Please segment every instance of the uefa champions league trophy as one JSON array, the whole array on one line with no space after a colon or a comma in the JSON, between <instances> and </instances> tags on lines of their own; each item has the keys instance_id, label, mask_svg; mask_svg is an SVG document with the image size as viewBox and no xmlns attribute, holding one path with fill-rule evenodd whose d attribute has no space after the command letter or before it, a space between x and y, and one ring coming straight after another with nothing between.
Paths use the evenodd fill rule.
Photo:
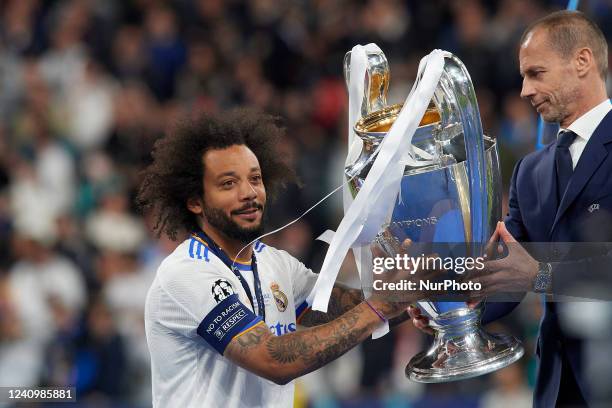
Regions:
<instances>
[{"instance_id":1,"label":"uefa champions league trophy","mask_svg":"<svg viewBox=\"0 0 612 408\"><path fill-rule=\"evenodd\" d=\"M408 237L414 244L459 243L470 256L482 256L484 247L501 215L501 182L496 140L483 134L475 93L470 77L463 63L454 55L444 52L444 68L433 97L412 139L413 160L405 167L398 196L389 223L383 226L374 242L382 247L393 257L397 252L398 244ZM487 333L480 326L481 308L469 309L465 302L421 300L417 305L428 318L435 333L433 343L429 349L414 356L406 368L406 375L414 381L427 383L446 382L474 377L500 369L518 360L525 351L517 339L509 335ZM350 182L351 195L356 196L376 158L378 147L398 116L403 105L386 105L386 96L390 76L387 60L382 52L369 50L366 55L367 67L360 118L353 129L363 142L362 154L345 168L345 175ZM350 52L345 55L344 68L346 83L350 83Z\"/></svg>"}]
</instances>

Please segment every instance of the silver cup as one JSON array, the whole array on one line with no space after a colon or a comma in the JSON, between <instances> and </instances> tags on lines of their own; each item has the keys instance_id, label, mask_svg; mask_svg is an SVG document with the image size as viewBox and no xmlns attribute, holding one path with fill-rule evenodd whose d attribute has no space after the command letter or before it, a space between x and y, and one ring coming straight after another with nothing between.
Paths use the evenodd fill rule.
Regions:
<instances>
[{"instance_id":1,"label":"silver cup","mask_svg":"<svg viewBox=\"0 0 612 408\"><path fill-rule=\"evenodd\" d=\"M388 224L382 226L375 243L394 256L400 242L407 238L422 249L436 243L457 243L464 255L477 256L484 254L484 246L493 232L497 221L501 218L501 180L496 140L483 134L474 88L464 64L454 55L445 52L443 72L431 102L412 140L416 163L406 167L401 182L400 193ZM429 349L414 356L406 368L406 375L414 381L429 383L453 381L479 376L507 366L516 361L524 354L524 348L514 336L486 333L480 326L481 308L469 309L465 302L447 302L422 300L417 303L423 313L428 316L435 333L433 342ZM368 52L367 57L366 83L361 108L361 117L353 129L363 142L363 148L359 157L345 168L345 175L350 181L351 192L355 196L361 187L376 157L378 147L398 116L402 105L386 106L386 94L390 76L387 60L382 52ZM345 80L349 83L350 51L344 61Z\"/></svg>"}]
</instances>

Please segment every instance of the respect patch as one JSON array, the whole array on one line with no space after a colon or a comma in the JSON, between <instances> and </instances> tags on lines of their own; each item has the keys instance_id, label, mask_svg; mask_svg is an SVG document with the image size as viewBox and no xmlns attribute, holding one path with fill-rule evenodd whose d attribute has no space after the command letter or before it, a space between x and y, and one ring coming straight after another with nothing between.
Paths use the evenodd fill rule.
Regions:
<instances>
[{"instance_id":1,"label":"respect patch","mask_svg":"<svg viewBox=\"0 0 612 408\"><path fill-rule=\"evenodd\" d=\"M227 346L235 336L248 329L261 321L261 317L257 316L239 300L237 294L232 294L218 303L212 310L202 321L198 327L197 332L204 339L216 350L221 354L223 354Z\"/></svg>"}]
</instances>

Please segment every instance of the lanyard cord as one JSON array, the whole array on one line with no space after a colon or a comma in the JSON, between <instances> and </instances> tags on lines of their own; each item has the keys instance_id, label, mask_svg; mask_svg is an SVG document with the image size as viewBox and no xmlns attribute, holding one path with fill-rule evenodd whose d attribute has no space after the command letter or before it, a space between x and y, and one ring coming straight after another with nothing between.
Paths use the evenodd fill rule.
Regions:
<instances>
[{"instance_id":1,"label":"lanyard cord","mask_svg":"<svg viewBox=\"0 0 612 408\"><path fill-rule=\"evenodd\" d=\"M251 292L247 282L239 270L234 264L226 253L206 234L202 231L192 232L192 237L206 244L209 248L234 274L239 280L254 310L255 310L255 303ZM255 294L257 302L257 313L265 322L265 309L263 296L256 261L255 253L253 250L251 267L253 273Z\"/></svg>"}]
</instances>

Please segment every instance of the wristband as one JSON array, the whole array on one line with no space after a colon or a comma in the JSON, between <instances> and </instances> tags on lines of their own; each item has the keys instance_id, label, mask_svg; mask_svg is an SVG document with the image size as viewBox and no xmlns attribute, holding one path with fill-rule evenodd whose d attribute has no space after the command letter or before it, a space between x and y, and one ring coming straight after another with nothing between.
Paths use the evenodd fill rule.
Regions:
<instances>
[{"instance_id":1,"label":"wristband","mask_svg":"<svg viewBox=\"0 0 612 408\"><path fill-rule=\"evenodd\" d=\"M364 301L371 309L381 320L384 323L388 322L387 321L387 319L375 308L369 303L367 299L364 300Z\"/></svg>"}]
</instances>

